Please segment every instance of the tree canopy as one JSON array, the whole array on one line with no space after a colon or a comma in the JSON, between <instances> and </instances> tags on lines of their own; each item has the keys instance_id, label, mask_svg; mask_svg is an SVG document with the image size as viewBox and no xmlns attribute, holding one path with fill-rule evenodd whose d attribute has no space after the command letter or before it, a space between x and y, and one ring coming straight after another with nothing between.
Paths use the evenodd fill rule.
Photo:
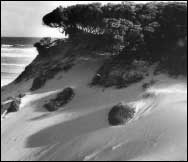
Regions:
<instances>
[{"instance_id":1,"label":"tree canopy","mask_svg":"<svg viewBox=\"0 0 188 162\"><path fill-rule=\"evenodd\" d=\"M144 57L148 57L155 60L159 59L163 60L171 58L169 55L165 55L155 54L159 49L164 51L171 47L175 49L182 48L187 49L186 43L187 39L187 4L178 2L162 2L158 3L154 2L143 4L136 4L129 2L123 2L120 4L113 4L101 5L100 3L86 4L82 4L65 7L60 6L51 12L47 14L43 17L43 23L48 26L52 27L59 28L61 32L69 36L69 39L73 39L78 36L84 40L85 39L88 43L90 39L92 45L94 39L99 41L98 46L102 43L105 47L105 43L110 49L117 54L121 54L138 51L136 52L138 53L140 49L145 50L153 55L141 55ZM183 42L184 47L177 47L181 44L177 42ZM185 54L178 57L186 58ZM156 51L153 54L152 51ZM105 50L108 48L104 48Z\"/></svg>"}]
</instances>

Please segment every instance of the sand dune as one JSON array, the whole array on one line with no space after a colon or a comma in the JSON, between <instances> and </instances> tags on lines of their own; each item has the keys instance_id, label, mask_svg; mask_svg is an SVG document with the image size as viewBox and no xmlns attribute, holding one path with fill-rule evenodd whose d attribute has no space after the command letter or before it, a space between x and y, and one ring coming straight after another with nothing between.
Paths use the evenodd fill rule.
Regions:
<instances>
[{"instance_id":1,"label":"sand dune","mask_svg":"<svg viewBox=\"0 0 188 162\"><path fill-rule=\"evenodd\" d=\"M143 92L141 86L144 81L119 90L112 88L105 89L88 87L88 83L91 79L101 64L95 60L86 60L81 62L75 66L67 73L60 73L53 79L48 81L44 87L32 93L29 92L22 100L20 112L8 114L1 122L1 149L2 161L9 160L25 160L29 161L38 160L52 160L56 161L61 160L81 160L85 161L98 160L112 161L113 160L187 160L187 143L187 83L182 79L171 79L164 75L155 76L160 81L146 92ZM127 124L120 126L109 126L107 118L108 113L111 107L120 102L131 104L136 110L135 116ZM74 99L62 109L52 113L46 111L42 106L47 101L61 90L68 86L74 87L76 95ZM27 91L27 87L32 81L16 86L10 85L4 94L3 99L9 94L21 91ZM143 98L143 93L152 93L155 94L147 98ZM151 78L149 76L146 80Z\"/></svg>"}]
</instances>

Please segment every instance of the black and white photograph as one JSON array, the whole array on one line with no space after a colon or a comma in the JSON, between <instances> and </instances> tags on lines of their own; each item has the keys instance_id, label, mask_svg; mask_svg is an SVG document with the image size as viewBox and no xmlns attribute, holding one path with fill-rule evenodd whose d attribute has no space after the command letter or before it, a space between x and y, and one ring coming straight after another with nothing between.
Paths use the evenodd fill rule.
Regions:
<instances>
[{"instance_id":1,"label":"black and white photograph","mask_svg":"<svg viewBox=\"0 0 188 162\"><path fill-rule=\"evenodd\" d=\"M187 161L187 1L1 1L1 161Z\"/></svg>"}]
</instances>

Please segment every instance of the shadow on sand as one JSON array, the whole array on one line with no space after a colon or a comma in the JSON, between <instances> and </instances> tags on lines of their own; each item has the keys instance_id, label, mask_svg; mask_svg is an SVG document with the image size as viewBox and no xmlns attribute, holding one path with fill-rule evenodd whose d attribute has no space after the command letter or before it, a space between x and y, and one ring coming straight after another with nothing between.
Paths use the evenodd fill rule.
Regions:
<instances>
[{"instance_id":1,"label":"shadow on sand","mask_svg":"<svg viewBox=\"0 0 188 162\"><path fill-rule=\"evenodd\" d=\"M104 128L108 127L107 118L106 120L107 109L103 109L96 112L94 112L84 115L86 116L81 116L75 119L58 124L44 129L32 135L27 139L26 143L26 147L29 148L39 147L46 146L50 146L54 145L59 144L61 143L62 145L82 135Z\"/></svg>"}]
</instances>

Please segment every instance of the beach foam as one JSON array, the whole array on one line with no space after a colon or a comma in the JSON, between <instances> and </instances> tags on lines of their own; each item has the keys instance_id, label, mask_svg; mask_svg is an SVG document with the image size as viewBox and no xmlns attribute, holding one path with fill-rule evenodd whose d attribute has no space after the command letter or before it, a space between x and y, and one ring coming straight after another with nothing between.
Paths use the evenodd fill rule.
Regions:
<instances>
[{"instance_id":1,"label":"beach foam","mask_svg":"<svg viewBox=\"0 0 188 162\"><path fill-rule=\"evenodd\" d=\"M13 81L24 69L27 65L31 63L33 59L37 56L37 51L34 47L26 48L25 47L21 48L15 47L12 45L1 45L1 87Z\"/></svg>"}]
</instances>

